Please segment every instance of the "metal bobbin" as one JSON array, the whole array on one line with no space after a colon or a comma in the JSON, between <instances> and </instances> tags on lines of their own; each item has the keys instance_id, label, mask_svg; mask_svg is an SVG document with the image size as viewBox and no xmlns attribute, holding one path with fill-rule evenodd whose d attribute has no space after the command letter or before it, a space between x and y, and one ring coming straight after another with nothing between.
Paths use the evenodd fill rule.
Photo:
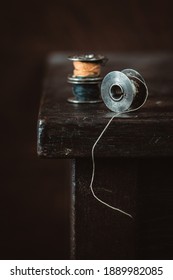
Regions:
<instances>
[{"instance_id":1,"label":"metal bobbin","mask_svg":"<svg viewBox=\"0 0 173 280\"><path fill-rule=\"evenodd\" d=\"M104 102L107 107L112 111L118 113L124 112L128 110L134 110L142 107L146 100L148 96L148 90L145 81L141 75L135 70L131 69L125 69L121 71L113 71L107 74L104 78L101 85L101 95Z\"/></svg>"},{"instance_id":2,"label":"metal bobbin","mask_svg":"<svg viewBox=\"0 0 173 280\"><path fill-rule=\"evenodd\" d=\"M68 83L72 84L72 91L74 96L67 99L68 102L81 104L84 103L97 103L102 102L102 100L100 96L100 85L103 79L100 75L84 76L74 76L73 74L69 74L67 78ZM79 55L70 56L67 58L71 61L76 61L88 63L97 63L100 65L104 65L108 59L103 56L104 55L88 54L83 54Z\"/></svg>"}]
</instances>

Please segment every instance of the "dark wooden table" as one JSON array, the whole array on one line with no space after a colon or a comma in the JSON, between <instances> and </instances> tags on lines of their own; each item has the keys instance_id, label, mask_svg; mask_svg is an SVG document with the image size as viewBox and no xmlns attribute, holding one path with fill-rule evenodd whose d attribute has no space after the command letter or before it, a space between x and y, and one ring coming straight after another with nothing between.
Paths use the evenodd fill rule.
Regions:
<instances>
[{"instance_id":1,"label":"dark wooden table","mask_svg":"<svg viewBox=\"0 0 173 280\"><path fill-rule=\"evenodd\" d=\"M71 210L71 258L78 259L141 259L164 258L168 259L173 257L173 176L172 172L173 140L173 54L158 53L120 54L106 54L109 60L102 72L104 75L113 70L120 70L131 67L141 73L147 84L149 91L149 98L144 107L138 111L122 115L115 118L95 148L96 166L96 172L93 187L98 197L106 202L131 214L132 219L99 203L93 196L89 187L92 171L91 151L93 145L110 118L114 113L110 112L103 103L97 104L71 104L66 101L71 94L71 87L66 81L67 77L72 71L72 65L67 59L67 53L53 53L48 58L46 76L44 82L44 90L38 118L38 155L43 158L63 158L72 159Z\"/></svg>"}]
</instances>

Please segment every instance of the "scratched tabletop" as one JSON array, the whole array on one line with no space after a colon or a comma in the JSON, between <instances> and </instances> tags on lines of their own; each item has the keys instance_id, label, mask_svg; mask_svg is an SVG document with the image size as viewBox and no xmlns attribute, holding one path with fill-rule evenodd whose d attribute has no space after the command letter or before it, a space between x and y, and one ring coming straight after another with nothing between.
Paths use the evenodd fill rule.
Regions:
<instances>
[{"instance_id":1,"label":"scratched tabletop","mask_svg":"<svg viewBox=\"0 0 173 280\"><path fill-rule=\"evenodd\" d=\"M96 157L165 157L173 155L173 74L173 54L169 53L134 53L130 54L124 53L107 53L108 62L102 69L102 76L106 75L110 71L120 71L126 68L132 68L138 71L144 78L148 88L149 96L145 105L137 111L120 115L113 119L111 124L99 142L95 151ZM92 147L99 135L114 113L107 108L104 103L96 104L72 104L67 102L67 98L72 96L72 92L71 85L67 83L67 76L73 72L71 62L67 60L68 53L51 53L48 57L45 69L45 77L43 85L43 94L38 117L38 154L40 157L53 158L71 158L90 157Z\"/></svg>"}]
</instances>

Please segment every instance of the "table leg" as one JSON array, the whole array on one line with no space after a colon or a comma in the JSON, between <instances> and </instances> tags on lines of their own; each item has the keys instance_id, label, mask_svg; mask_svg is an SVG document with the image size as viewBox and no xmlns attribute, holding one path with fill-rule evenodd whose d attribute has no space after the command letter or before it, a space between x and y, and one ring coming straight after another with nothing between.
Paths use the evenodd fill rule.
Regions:
<instances>
[{"instance_id":1,"label":"table leg","mask_svg":"<svg viewBox=\"0 0 173 280\"><path fill-rule=\"evenodd\" d=\"M129 213L133 216L133 219L102 204L94 198L89 187L92 173L92 164L91 159L76 159L73 161L71 207L71 259L131 259L135 258L135 201L138 163L136 159L96 159L96 170L93 188L97 196L104 201Z\"/></svg>"}]
</instances>

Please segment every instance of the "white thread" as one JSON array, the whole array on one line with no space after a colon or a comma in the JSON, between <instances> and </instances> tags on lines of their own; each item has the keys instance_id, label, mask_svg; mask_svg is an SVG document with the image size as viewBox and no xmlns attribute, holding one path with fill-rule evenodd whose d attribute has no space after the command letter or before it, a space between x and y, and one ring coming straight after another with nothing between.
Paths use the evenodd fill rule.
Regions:
<instances>
[{"instance_id":1,"label":"white thread","mask_svg":"<svg viewBox=\"0 0 173 280\"><path fill-rule=\"evenodd\" d=\"M104 205L110 208L123 214L128 216L133 219L132 215L122 210L107 203L100 199L95 193L93 189L93 185L95 173L95 166L94 151L97 144L111 123L114 118L122 114L126 113L133 112L139 109L145 104L148 97L148 92L147 90L147 94L144 101L139 107L129 110L122 112L117 113L111 117L111 118L97 139L92 148L92 167L93 165L91 180L90 185L90 189L95 199L97 200Z\"/></svg>"}]
</instances>

